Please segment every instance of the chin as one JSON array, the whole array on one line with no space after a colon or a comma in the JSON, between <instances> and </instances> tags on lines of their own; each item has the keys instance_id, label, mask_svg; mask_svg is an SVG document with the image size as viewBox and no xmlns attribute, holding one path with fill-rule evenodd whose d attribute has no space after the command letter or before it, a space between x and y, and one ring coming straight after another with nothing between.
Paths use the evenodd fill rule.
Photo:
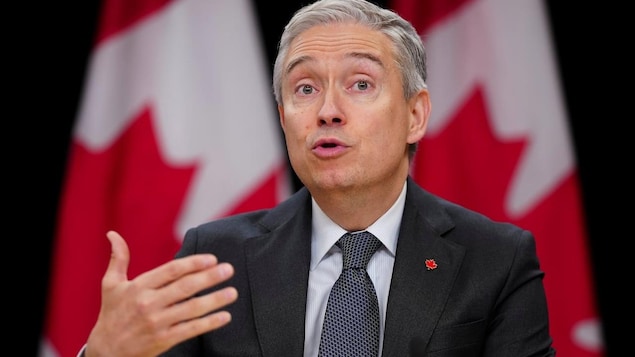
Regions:
<instances>
[{"instance_id":1,"label":"chin","mask_svg":"<svg viewBox=\"0 0 635 357\"><path fill-rule=\"evenodd\" d=\"M310 184L304 184L311 190L311 186L316 189L323 190L339 190L348 189L356 186L360 184L359 180L354 179L354 176L349 173L348 174L340 172L335 173L331 172L327 174L315 175L309 180Z\"/></svg>"}]
</instances>

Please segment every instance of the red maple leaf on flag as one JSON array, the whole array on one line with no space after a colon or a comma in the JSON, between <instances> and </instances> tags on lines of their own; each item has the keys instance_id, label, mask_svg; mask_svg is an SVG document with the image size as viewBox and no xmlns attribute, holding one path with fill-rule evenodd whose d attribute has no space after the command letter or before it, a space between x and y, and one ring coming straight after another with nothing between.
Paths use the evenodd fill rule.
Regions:
<instances>
[{"instance_id":1,"label":"red maple leaf on flag","mask_svg":"<svg viewBox=\"0 0 635 357\"><path fill-rule=\"evenodd\" d=\"M427 134L421 142L415 160L413 175L426 189L469 208L484 213L496 220L514 220L503 209L511 177L525 145L525 138L519 138L515 140L501 141L492 133L482 90L476 88L464 104L448 122L445 128L433 136Z\"/></svg>"}]
</instances>

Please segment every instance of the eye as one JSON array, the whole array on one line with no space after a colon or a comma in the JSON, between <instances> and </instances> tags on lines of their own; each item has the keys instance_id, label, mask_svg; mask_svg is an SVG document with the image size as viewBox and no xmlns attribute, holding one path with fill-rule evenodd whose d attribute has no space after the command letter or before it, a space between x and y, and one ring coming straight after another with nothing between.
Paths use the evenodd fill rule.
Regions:
<instances>
[{"instance_id":1,"label":"eye","mask_svg":"<svg viewBox=\"0 0 635 357\"><path fill-rule=\"evenodd\" d=\"M368 90L370 85L369 84L368 82L364 80L360 80L355 83L356 88L359 90L364 91Z\"/></svg>"},{"instance_id":2,"label":"eye","mask_svg":"<svg viewBox=\"0 0 635 357\"><path fill-rule=\"evenodd\" d=\"M313 93L314 92L314 88L312 86L308 85L304 85L299 88L299 89L303 95L309 95Z\"/></svg>"}]
</instances>

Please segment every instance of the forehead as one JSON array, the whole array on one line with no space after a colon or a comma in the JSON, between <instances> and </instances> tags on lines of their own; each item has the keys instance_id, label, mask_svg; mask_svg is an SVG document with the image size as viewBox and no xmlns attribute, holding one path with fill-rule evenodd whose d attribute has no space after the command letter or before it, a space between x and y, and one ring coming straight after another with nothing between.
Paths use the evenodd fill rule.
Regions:
<instances>
[{"instance_id":1,"label":"forehead","mask_svg":"<svg viewBox=\"0 0 635 357\"><path fill-rule=\"evenodd\" d=\"M378 61L380 65L387 66L394 62L394 53L391 41L385 34L362 25L350 23L334 23L311 27L298 35L290 44L285 61L285 72L289 72L296 64L320 58L329 58L337 60L341 60L347 57L365 57Z\"/></svg>"}]
</instances>

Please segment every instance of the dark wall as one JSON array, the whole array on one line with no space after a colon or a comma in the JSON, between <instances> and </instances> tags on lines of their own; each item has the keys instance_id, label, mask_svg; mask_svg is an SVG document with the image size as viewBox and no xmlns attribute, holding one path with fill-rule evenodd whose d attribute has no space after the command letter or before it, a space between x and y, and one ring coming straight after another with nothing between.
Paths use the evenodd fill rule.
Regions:
<instances>
[{"instance_id":1,"label":"dark wall","mask_svg":"<svg viewBox=\"0 0 635 357\"><path fill-rule=\"evenodd\" d=\"M8 221L19 230L4 239L16 241L18 249L32 242L35 248L35 257L21 255L21 266L35 260L36 267L20 267L15 286L35 286L34 298L23 309L34 315L29 320L28 342L16 341L16 348L32 347L32 355L37 355L46 298L51 247L59 195L64 173L67 149L82 87L86 63L97 24L99 2L92 0L73 3L72 10L51 4L51 9L41 9L38 16L32 16L33 9L26 9L17 30L20 40L8 57L17 58L22 71L8 70L19 79L9 90L22 100L10 125L17 125L18 138L5 137L10 143L11 178L15 179L10 188L11 216L22 220ZM621 56L610 45L614 33L606 23L609 10L581 6L573 8L555 0L547 0L567 103L582 184L592 257L592 262L609 357L617 355L617 329L618 321L616 297L621 295L610 273L620 271L619 246L610 243L629 239L621 231L613 205L614 197L626 197L625 187L632 177L626 161L619 161L625 145L619 139L631 114L623 114L614 86L616 82L628 86L621 78L622 67L618 63ZM294 11L308 1L294 0L276 1L274 9L269 1L254 0L259 11L269 15L261 17L262 32L272 64L279 33ZM7 289L24 305L24 292Z\"/></svg>"},{"instance_id":2,"label":"dark wall","mask_svg":"<svg viewBox=\"0 0 635 357\"><path fill-rule=\"evenodd\" d=\"M547 0L547 4L563 83L582 187L582 195L590 244L591 262L595 276L595 290L603 323L607 357L623 356L624 333L618 332L618 326L625 324L622 301L619 297L625 295L616 279L621 277L632 280L624 262L619 242L632 235L621 225L628 209L621 208L630 198L627 188L632 181L633 175L627 164L633 160L626 157L626 124L624 112L626 108L616 85L624 75L623 53L616 45L621 32L616 30L620 9L604 6L575 6L570 2ZM623 198L619 209L613 209L617 198Z\"/></svg>"}]
</instances>

